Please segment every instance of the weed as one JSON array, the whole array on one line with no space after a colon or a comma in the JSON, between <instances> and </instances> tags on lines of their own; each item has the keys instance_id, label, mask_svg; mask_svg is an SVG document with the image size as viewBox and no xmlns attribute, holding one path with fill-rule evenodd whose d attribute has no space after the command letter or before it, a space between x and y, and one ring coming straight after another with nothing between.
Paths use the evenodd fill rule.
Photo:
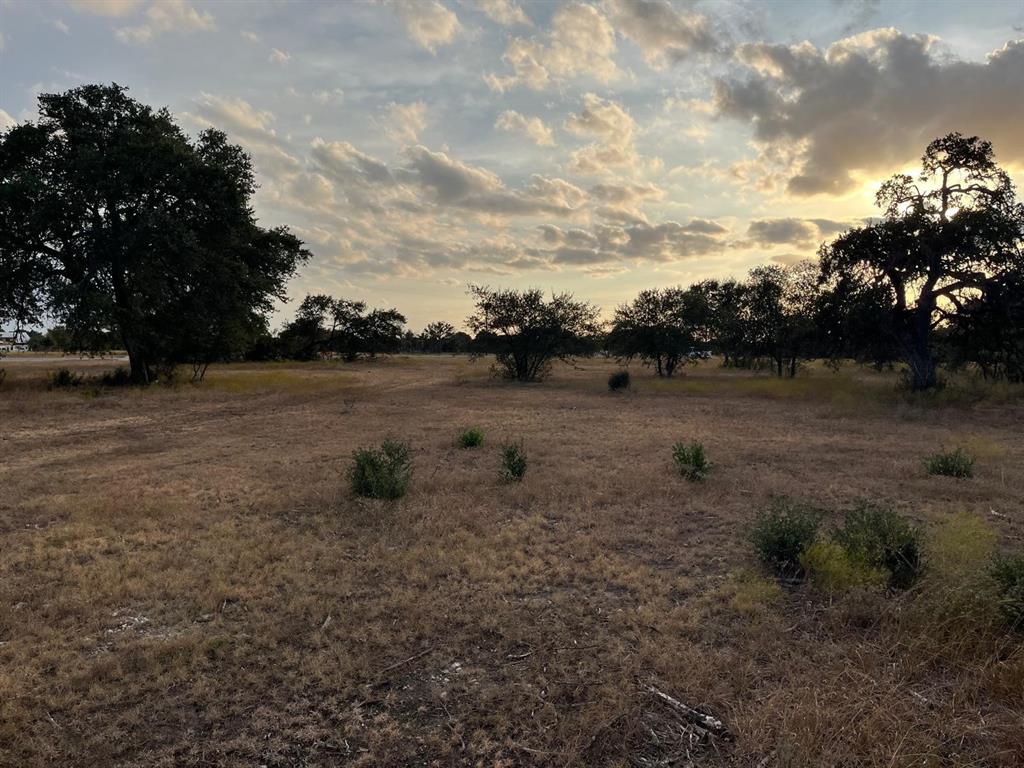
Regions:
<instances>
[{"instance_id":1,"label":"weed","mask_svg":"<svg viewBox=\"0 0 1024 768\"><path fill-rule=\"evenodd\" d=\"M692 481L702 481L707 475L711 466L708 460L702 443L694 441L688 445L682 442L676 443L673 447L673 460L678 471L686 479Z\"/></svg>"},{"instance_id":2,"label":"weed","mask_svg":"<svg viewBox=\"0 0 1024 768\"><path fill-rule=\"evenodd\" d=\"M910 522L892 510L868 504L861 504L846 514L842 527L835 532L834 537L852 559L869 568L882 568L889 572L889 585L896 588L907 588L915 582L922 570L921 545L921 533Z\"/></svg>"},{"instance_id":3,"label":"weed","mask_svg":"<svg viewBox=\"0 0 1024 768\"><path fill-rule=\"evenodd\" d=\"M475 427L467 429L459 434L457 441L458 445L463 448L470 448L480 446L484 440L484 430Z\"/></svg>"},{"instance_id":4,"label":"weed","mask_svg":"<svg viewBox=\"0 0 1024 768\"><path fill-rule=\"evenodd\" d=\"M502 460L501 477L506 482L516 482L521 480L525 475L527 468L527 460L522 448L519 444L512 443L502 446Z\"/></svg>"},{"instance_id":5,"label":"weed","mask_svg":"<svg viewBox=\"0 0 1024 768\"><path fill-rule=\"evenodd\" d=\"M396 499L405 495L412 473L411 451L407 444L387 439L378 448L358 449L353 453L353 464L348 475L353 492L360 496L383 499Z\"/></svg>"},{"instance_id":6,"label":"weed","mask_svg":"<svg viewBox=\"0 0 1024 768\"><path fill-rule=\"evenodd\" d=\"M958 478L972 478L975 459L960 448L950 451L940 452L926 458L924 462L928 474Z\"/></svg>"},{"instance_id":7,"label":"weed","mask_svg":"<svg viewBox=\"0 0 1024 768\"><path fill-rule=\"evenodd\" d=\"M630 389L631 384L630 375L627 369L611 373L608 379L608 387L610 391L616 392Z\"/></svg>"},{"instance_id":8,"label":"weed","mask_svg":"<svg viewBox=\"0 0 1024 768\"><path fill-rule=\"evenodd\" d=\"M791 579L803 578L804 572L801 557L805 550L816 540L821 519L821 513L811 508L786 501L779 501L759 516L751 533L752 543L761 561L781 577Z\"/></svg>"},{"instance_id":9,"label":"weed","mask_svg":"<svg viewBox=\"0 0 1024 768\"><path fill-rule=\"evenodd\" d=\"M998 605L1001 614L1009 625L1017 629L1024 629L1024 553L1015 555L997 558L990 570L990 577L996 589Z\"/></svg>"}]
</instances>

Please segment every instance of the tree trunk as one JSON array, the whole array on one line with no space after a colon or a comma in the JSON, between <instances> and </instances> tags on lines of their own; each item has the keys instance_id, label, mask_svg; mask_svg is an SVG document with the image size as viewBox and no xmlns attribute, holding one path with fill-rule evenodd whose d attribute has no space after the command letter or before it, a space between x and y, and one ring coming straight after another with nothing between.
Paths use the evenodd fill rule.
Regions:
<instances>
[{"instance_id":1,"label":"tree trunk","mask_svg":"<svg viewBox=\"0 0 1024 768\"><path fill-rule=\"evenodd\" d=\"M938 384L937 366L931 350L930 340L931 330L930 322L931 314L927 309L919 308L912 319L911 326L903 339L906 361L909 367L911 376L911 390L916 392L930 390L936 388Z\"/></svg>"}]
</instances>

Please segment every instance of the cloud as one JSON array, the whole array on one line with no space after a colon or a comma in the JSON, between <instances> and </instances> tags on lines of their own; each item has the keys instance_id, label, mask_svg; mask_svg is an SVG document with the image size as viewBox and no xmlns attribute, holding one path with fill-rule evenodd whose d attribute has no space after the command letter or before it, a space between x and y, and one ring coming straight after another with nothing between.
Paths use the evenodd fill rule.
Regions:
<instances>
[{"instance_id":1,"label":"cloud","mask_svg":"<svg viewBox=\"0 0 1024 768\"><path fill-rule=\"evenodd\" d=\"M285 65L292 59L290 54L274 47L268 57L268 61L276 64Z\"/></svg>"},{"instance_id":2,"label":"cloud","mask_svg":"<svg viewBox=\"0 0 1024 768\"><path fill-rule=\"evenodd\" d=\"M141 0L70 0L71 7L78 12L101 16L120 17L131 15L141 4Z\"/></svg>"},{"instance_id":3,"label":"cloud","mask_svg":"<svg viewBox=\"0 0 1024 768\"><path fill-rule=\"evenodd\" d=\"M428 126L427 105L421 101L408 104L401 104L393 103L388 107L386 134L399 144L417 143L420 133Z\"/></svg>"},{"instance_id":4,"label":"cloud","mask_svg":"<svg viewBox=\"0 0 1024 768\"><path fill-rule=\"evenodd\" d=\"M240 30L240 35L245 39L252 43L259 43L261 40L260 36L256 33L252 31L248 30Z\"/></svg>"},{"instance_id":5,"label":"cloud","mask_svg":"<svg viewBox=\"0 0 1024 768\"><path fill-rule=\"evenodd\" d=\"M605 7L616 30L636 44L641 50L648 65L655 69L662 69L668 64L679 62L694 53L705 53L715 50L718 44L707 17L696 12L680 13L667 3L660 0L605 0Z\"/></svg>"},{"instance_id":6,"label":"cloud","mask_svg":"<svg viewBox=\"0 0 1024 768\"><path fill-rule=\"evenodd\" d=\"M4 131L16 125L16 121L4 110L0 109L0 131Z\"/></svg>"},{"instance_id":7,"label":"cloud","mask_svg":"<svg viewBox=\"0 0 1024 768\"><path fill-rule=\"evenodd\" d=\"M3 52L6 46L6 39L2 32L1 34L0 32L0 52Z\"/></svg>"},{"instance_id":8,"label":"cloud","mask_svg":"<svg viewBox=\"0 0 1024 768\"><path fill-rule=\"evenodd\" d=\"M320 89L312 91L311 95L314 101L323 106L332 104L336 105L342 103L344 99L344 91L340 88L335 88L330 90Z\"/></svg>"},{"instance_id":9,"label":"cloud","mask_svg":"<svg viewBox=\"0 0 1024 768\"><path fill-rule=\"evenodd\" d=\"M830 235L845 231L850 227L849 223L825 219L773 218L751 221L746 234L747 242L742 245L754 244L765 247L772 247L776 245L805 246L817 246Z\"/></svg>"},{"instance_id":10,"label":"cloud","mask_svg":"<svg viewBox=\"0 0 1024 768\"><path fill-rule=\"evenodd\" d=\"M115 33L118 39L125 43L144 44L156 36L171 31L189 32L196 31L210 31L216 28L214 18L209 12L197 10L184 0L157 0L150 5L145 14L145 22L139 25L118 28Z\"/></svg>"},{"instance_id":11,"label":"cloud","mask_svg":"<svg viewBox=\"0 0 1024 768\"><path fill-rule=\"evenodd\" d=\"M663 263L683 260L698 256L724 252L728 242L721 236L728 232L726 228L699 218L686 224L670 221L655 225L641 222L626 226L600 225L592 231L577 229L566 230L554 225L541 225L539 229L544 247L531 251L557 264L588 265L630 261L642 261Z\"/></svg>"},{"instance_id":12,"label":"cloud","mask_svg":"<svg viewBox=\"0 0 1024 768\"><path fill-rule=\"evenodd\" d=\"M409 37L420 46L431 53L435 53L438 47L451 44L463 29L456 14L437 0L390 0L389 4L402 22Z\"/></svg>"},{"instance_id":13,"label":"cloud","mask_svg":"<svg viewBox=\"0 0 1024 768\"><path fill-rule=\"evenodd\" d=\"M572 152L569 161L569 169L582 174L602 174L621 167L631 171L638 166L640 160L633 147L633 139L636 129L636 123L626 110L616 102L602 98L592 93L587 93L582 96L583 106L580 112L569 117L564 126L567 131L579 136L592 137L597 141Z\"/></svg>"},{"instance_id":14,"label":"cloud","mask_svg":"<svg viewBox=\"0 0 1024 768\"><path fill-rule=\"evenodd\" d=\"M537 145L550 147L555 145L553 131L538 117L527 117L513 110L505 110L498 118L495 123L495 128L505 131L519 133L527 137Z\"/></svg>"},{"instance_id":15,"label":"cloud","mask_svg":"<svg viewBox=\"0 0 1024 768\"><path fill-rule=\"evenodd\" d=\"M1020 83L1024 81L1024 40L1010 42L980 62L960 61L943 52L935 37L908 34L889 28L866 32L835 42L823 51L808 42L793 45L750 43L739 46L734 57L747 73L717 80L714 99L716 115L750 123L765 174L779 168L785 175L786 190L793 195L842 194L869 180L915 160L932 139L954 130L992 140L1000 160L1024 164L1024 101L1020 97Z\"/></svg>"},{"instance_id":16,"label":"cloud","mask_svg":"<svg viewBox=\"0 0 1024 768\"><path fill-rule=\"evenodd\" d=\"M520 6L510 0L475 0L476 7L484 13L492 20L504 26L512 26L517 25L532 26L532 22Z\"/></svg>"},{"instance_id":17,"label":"cloud","mask_svg":"<svg viewBox=\"0 0 1024 768\"><path fill-rule=\"evenodd\" d=\"M559 8L553 16L550 30L532 38L514 38L508 45L502 58L513 73L508 75L487 74L484 79L493 90L501 92L522 86L541 91L552 84L576 77L589 77L606 84L622 76L612 57L616 50L614 29L606 17L595 7L579 3L572 3Z\"/></svg>"},{"instance_id":18,"label":"cloud","mask_svg":"<svg viewBox=\"0 0 1024 768\"><path fill-rule=\"evenodd\" d=\"M70 27L64 21L60 19L55 19L52 23L55 28L59 31L66 35L70 34Z\"/></svg>"}]
</instances>

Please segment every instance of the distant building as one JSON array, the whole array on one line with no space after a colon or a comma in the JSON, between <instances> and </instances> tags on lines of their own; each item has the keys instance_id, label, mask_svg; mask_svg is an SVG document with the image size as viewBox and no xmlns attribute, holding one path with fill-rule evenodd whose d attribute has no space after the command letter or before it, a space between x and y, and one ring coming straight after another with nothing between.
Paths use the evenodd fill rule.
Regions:
<instances>
[{"instance_id":1,"label":"distant building","mask_svg":"<svg viewBox=\"0 0 1024 768\"><path fill-rule=\"evenodd\" d=\"M0 334L0 352L21 352L28 351L28 345L18 340L17 335Z\"/></svg>"}]
</instances>

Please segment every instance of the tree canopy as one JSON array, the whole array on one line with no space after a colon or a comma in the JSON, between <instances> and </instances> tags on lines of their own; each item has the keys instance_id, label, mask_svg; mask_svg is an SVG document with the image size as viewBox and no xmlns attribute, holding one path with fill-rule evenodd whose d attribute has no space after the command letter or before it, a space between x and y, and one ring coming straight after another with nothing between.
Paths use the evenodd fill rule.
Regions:
<instances>
[{"instance_id":1,"label":"tree canopy","mask_svg":"<svg viewBox=\"0 0 1024 768\"><path fill-rule=\"evenodd\" d=\"M39 121L19 124L0 136L0 315L0 321L37 326L47 317L67 327L74 347L87 350L93 340L115 332L128 354L134 382L151 382L156 367L181 362L207 362L241 352L262 330L275 300L284 300L286 282L309 254L286 228L263 229L257 224L249 202L256 188L251 158L221 132L210 128L193 140L178 127L166 109L155 110L128 96L125 88L115 85L86 85L63 93L39 96Z\"/></svg>"},{"instance_id":2,"label":"tree canopy","mask_svg":"<svg viewBox=\"0 0 1024 768\"><path fill-rule=\"evenodd\" d=\"M909 368L913 390L931 389L937 385L935 329L955 326L963 316L964 307L1022 268L1022 234L1024 230L1024 206L1017 202L1010 176L996 164L991 142L953 133L929 143L922 160L922 170L918 178L899 173L881 186L875 200L884 213L881 220L847 232L821 250L822 277L841 304L847 295L875 295L887 308L887 323L878 331L887 334ZM862 302L852 301L850 307L863 307Z\"/></svg>"},{"instance_id":3,"label":"tree canopy","mask_svg":"<svg viewBox=\"0 0 1024 768\"><path fill-rule=\"evenodd\" d=\"M470 286L469 290L477 306L465 323L476 335L477 352L495 354L498 369L505 377L519 381L536 381L548 375L553 360L570 360L575 356L591 353L602 329L598 319L598 309L589 303L575 300L570 293L553 294L548 301L541 290L492 289L482 286Z\"/></svg>"},{"instance_id":4,"label":"tree canopy","mask_svg":"<svg viewBox=\"0 0 1024 768\"><path fill-rule=\"evenodd\" d=\"M361 355L373 357L381 353L395 351L403 341L404 316L395 309L368 309L365 302L334 298L328 295L308 295L298 307L295 318L282 332L282 341L289 356L301 359L314 359L325 356L336 355L352 362Z\"/></svg>"}]
</instances>

